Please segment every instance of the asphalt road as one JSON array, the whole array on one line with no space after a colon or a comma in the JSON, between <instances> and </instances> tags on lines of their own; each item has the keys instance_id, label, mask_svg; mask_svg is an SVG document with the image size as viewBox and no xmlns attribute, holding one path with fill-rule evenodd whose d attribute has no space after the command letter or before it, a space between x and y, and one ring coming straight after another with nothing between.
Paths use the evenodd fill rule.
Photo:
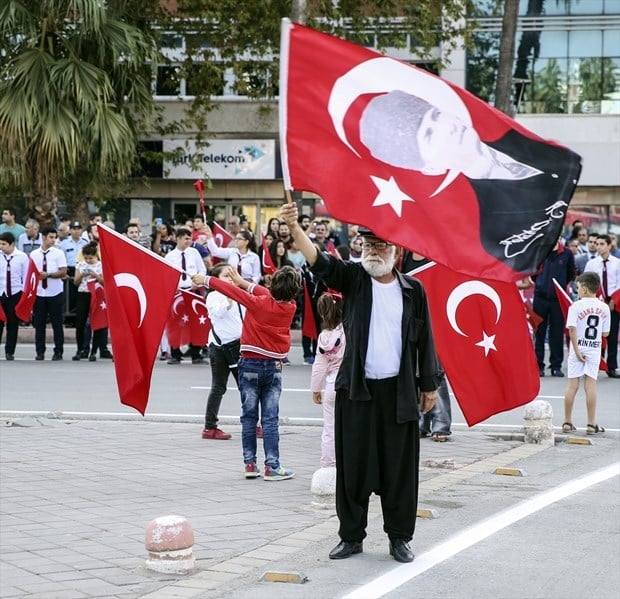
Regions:
<instances>
[{"instance_id":1,"label":"asphalt road","mask_svg":"<svg viewBox=\"0 0 620 599\"><path fill-rule=\"evenodd\" d=\"M71 344L65 348L65 359L61 362L34 362L34 346L19 344L14 362L0 361L0 412L50 412L102 414L118 417L139 416L135 410L120 404L112 362L104 360L72 362L69 357L75 353ZM174 367L158 360L154 369L146 417L172 417L193 421L203 417L212 374L208 365L192 365L188 360ZM301 347L293 346L289 355L292 364L285 367L280 416L292 420L302 419L306 422L321 421L321 407L312 403L309 385L311 367L303 364ZM609 430L620 431L620 381L611 379L601 372L598 382L598 395L597 422ZM555 425L559 427L563 421L563 401L566 379L546 377L541 379L539 398L548 401L552 406ZM493 417L476 427L503 430L519 429L523 424L523 407ZM231 376L230 387L223 400L220 412L222 425L227 422L237 422L240 410L239 395ZM584 392L580 390L575 402L573 422L579 428L584 428L586 424ZM466 428L466 423L454 397L452 403L454 432Z\"/></svg>"}]
</instances>

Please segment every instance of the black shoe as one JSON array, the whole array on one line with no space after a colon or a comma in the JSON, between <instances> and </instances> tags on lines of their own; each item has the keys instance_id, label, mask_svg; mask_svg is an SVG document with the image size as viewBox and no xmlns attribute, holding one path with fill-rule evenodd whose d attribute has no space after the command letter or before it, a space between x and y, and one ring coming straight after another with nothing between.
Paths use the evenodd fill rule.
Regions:
<instances>
[{"instance_id":1,"label":"black shoe","mask_svg":"<svg viewBox=\"0 0 620 599\"><path fill-rule=\"evenodd\" d=\"M208 363L208 361L201 357L197 357L192 359L192 364L203 364Z\"/></svg>"},{"instance_id":2,"label":"black shoe","mask_svg":"<svg viewBox=\"0 0 620 599\"><path fill-rule=\"evenodd\" d=\"M52 357L52 361L60 361L63 359L63 355L61 353L55 352Z\"/></svg>"},{"instance_id":3,"label":"black shoe","mask_svg":"<svg viewBox=\"0 0 620 599\"><path fill-rule=\"evenodd\" d=\"M329 556L330 559L344 559L356 554L363 552L363 542L350 542L342 541L330 551Z\"/></svg>"},{"instance_id":4,"label":"black shoe","mask_svg":"<svg viewBox=\"0 0 620 599\"><path fill-rule=\"evenodd\" d=\"M87 350L81 350L75 354L77 355L75 356L79 356L79 359L87 359L89 356L89 354Z\"/></svg>"},{"instance_id":5,"label":"black shoe","mask_svg":"<svg viewBox=\"0 0 620 599\"><path fill-rule=\"evenodd\" d=\"M100 350L99 354L101 359L113 359L113 356L111 352L106 348L107 349Z\"/></svg>"},{"instance_id":6,"label":"black shoe","mask_svg":"<svg viewBox=\"0 0 620 599\"><path fill-rule=\"evenodd\" d=\"M95 362L96 360L96 356L93 352L89 357L88 360L91 362Z\"/></svg>"},{"instance_id":7,"label":"black shoe","mask_svg":"<svg viewBox=\"0 0 620 599\"><path fill-rule=\"evenodd\" d=\"M407 542L402 539L395 539L390 541L389 550L389 554L394 557L395 560L402 563L408 563L414 561L414 555L409 546Z\"/></svg>"},{"instance_id":8,"label":"black shoe","mask_svg":"<svg viewBox=\"0 0 620 599\"><path fill-rule=\"evenodd\" d=\"M560 369L552 369L551 372L551 376L554 377L560 377L560 378L565 376L562 370Z\"/></svg>"},{"instance_id":9,"label":"black shoe","mask_svg":"<svg viewBox=\"0 0 620 599\"><path fill-rule=\"evenodd\" d=\"M168 360L167 359L167 364L174 365L179 364L181 363L181 359L176 357L173 357Z\"/></svg>"},{"instance_id":10,"label":"black shoe","mask_svg":"<svg viewBox=\"0 0 620 599\"><path fill-rule=\"evenodd\" d=\"M539 368L539 376L541 377L545 377L545 372L544 368Z\"/></svg>"},{"instance_id":11,"label":"black shoe","mask_svg":"<svg viewBox=\"0 0 620 599\"><path fill-rule=\"evenodd\" d=\"M72 357L72 361L80 361L82 357L82 352L78 352Z\"/></svg>"},{"instance_id":12,"label":"black shoe","mask_svg":"<svg viewBox=\"0 0 620 599\"><path fill-rule=\"evenodd\" d=\"M5 359L8 361L13 361L14 359L14 355L12 354L7 354L9 353L5 354Z\"/></svg>"},{"instance_id":13,"label":"black shoe","mask_svg":"<svg viewBox=\"0 0 620 599\"><path fill-rule=\"evenodd\" d=\"M40 353L41 354L36 354L35 359L35 360L39 361L43 361L44 359L44 354Z\"/></svg>"},{"instance_id":14,"label":"black shoe","mask_svg":"<svg viewBox=\"0 0 620 599\"><path fill-rule=\"evenodd\" d=\"M608 377L613 378L620 378L620 374L617 370L613 369L611 369L607 371L607 373ZM7 358L8 360L8 355Z\"/></svg>"}]
</instances>

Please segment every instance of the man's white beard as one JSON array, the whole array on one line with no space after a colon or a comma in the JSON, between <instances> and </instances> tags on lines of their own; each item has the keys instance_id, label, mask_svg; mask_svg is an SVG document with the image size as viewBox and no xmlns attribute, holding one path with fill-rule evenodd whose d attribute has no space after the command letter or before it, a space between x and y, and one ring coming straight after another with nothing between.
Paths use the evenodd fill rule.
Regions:
<instances>
[{"instance_id":1,"label":"man's white beard","mask_svg":"<svg viewBox=\"0 0 620 599\"><path fill-rule=\"evenodd\" d=\"M373 256L367 255L363 257L361 262L363 267L371 277L381 277L390 273L395 265L395 247L392 247L391 255L385 259L385 260L376 254Z\"/></svg>"}]
</instances>

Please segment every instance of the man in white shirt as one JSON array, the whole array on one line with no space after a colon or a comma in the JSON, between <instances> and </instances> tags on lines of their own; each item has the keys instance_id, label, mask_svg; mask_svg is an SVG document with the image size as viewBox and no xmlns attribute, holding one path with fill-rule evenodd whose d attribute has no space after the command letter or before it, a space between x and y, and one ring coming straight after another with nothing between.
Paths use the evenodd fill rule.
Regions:
<instances>
[{"instance_id":1,"label":"man in white shirt","mask_svg":"<svg viewBox=\"0 0 620 599\"><path fill-rule=\"evenodd\" d=\"M620 378L620 372L618 368L617 354L618 350L618 337L620 321L620 315L611 296L620 289L620 259L611 254L612 244L610 236L606 234L599 234L596 243L597 250L599 255L587 263L584 272L594 272L599 275L604 296L603 301L608 304L611 312L611 323L609 335L607 339L607 354L606 359L608 368L607 375L612 378Z\"/></svg>"},{"instance_id":2,"label":"man in white shirt","mask_svg":"<svg viewBox=\"0 0 620 599\"><path fill-rule=\"evenodd\" d=\"M195 291L191 278L195 274L206 274L206 268L199 251L192 247L192 232L188 229L182 228L177 231L176 236L177 247L164 256L165 261L182 271L182 273L179 278L179 290ZM190 345L190 351L193 364L201 364L205 361L201 356L201 348L196 346ZM182 359L182 353L180 347L171 347L171 358L168 360L168 364L179 364Z\"/></svg>"},{"instance_id":3,"label":"man in white shirt","mask_svg":"<svg viewBox=\"0 0 620 599\"><path fill-rule=\"evenodd\" d=\"M13 361L18 335L19 320L15 313L15 309L21 297L28 271L28 255L15 248L15 236L10 232L0 233L0 306L5 314L7 334L5 346L5 357L7 361ZM4 327L4 322L0 320L0 340Z\"/></svg>"},{"instance_id":4,"label":"man in white shirt","mask_svg":"<svg viewBox=\"0 0 620 599\"><path fill-rule=\"evenodd\" d=\"M64 280L67 275L67 264L64 252L55 246L57 235L56 229L52 227L47 227L42 230L42 246L32 252L30 256L40 272L40 279L37 291L37 297L33 312L33 322L35 329L35 342L36 360L44 360L45 349L46 323L49 315L54 335L54 349L52 361L58 361L63 359L64 339L63 321L64 317Z\"/></svg>"}]
</instances>

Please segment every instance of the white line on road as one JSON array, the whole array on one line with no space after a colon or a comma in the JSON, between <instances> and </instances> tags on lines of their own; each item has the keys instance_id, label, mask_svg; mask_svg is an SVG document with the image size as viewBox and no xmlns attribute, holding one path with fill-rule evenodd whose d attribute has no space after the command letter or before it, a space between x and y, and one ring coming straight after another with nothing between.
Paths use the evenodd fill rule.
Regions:
<instances>
[{"instance_id":1,"label":"white line on road","mask_svg":"<svg viewBox=\"0 0 620 599\"><path fill-rule=\"evenodd\" d=\"M536 496L509 509L505 510L466 529L444 542L417 557L413 563L401 565L350 593L342 599L378 599L431 568L518 521L554 503L613 477L620 475L620 461L611 465L570 481Z\"/></svg>"}]
</instances>

